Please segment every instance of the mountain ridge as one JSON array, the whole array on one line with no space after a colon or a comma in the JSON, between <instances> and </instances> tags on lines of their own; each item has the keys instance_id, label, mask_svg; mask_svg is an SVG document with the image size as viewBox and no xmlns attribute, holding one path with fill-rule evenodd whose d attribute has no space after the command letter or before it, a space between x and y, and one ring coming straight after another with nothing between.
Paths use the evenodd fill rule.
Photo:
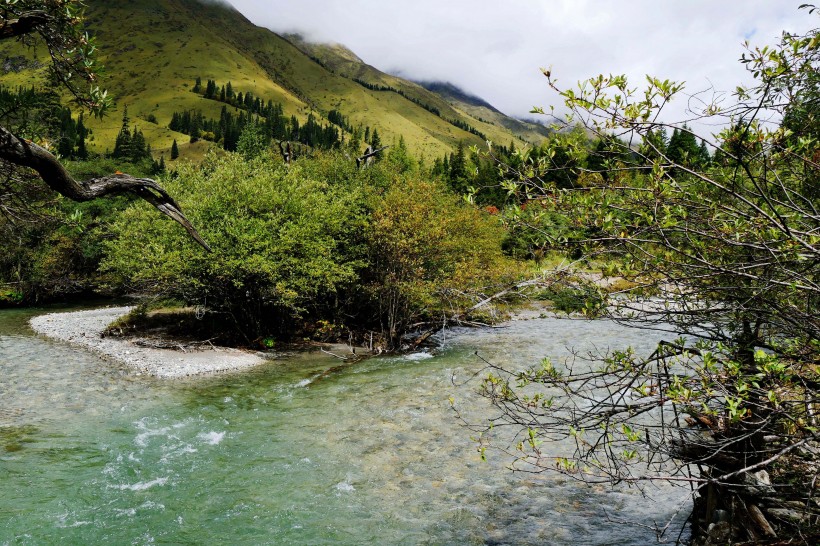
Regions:
<instances>
[{"instance_id":1,"label":"mountain ridge","mask_svg":"<svg viewBox=\"0 0 820 546\"><path fill-rule=\"evenodd\" d=\"M503 144L513 141L518 145L539 142L544 131L487 108L431 92L419 84L384 73L363 61L357 54L341 44L313 44L296 35L281 35L256 25L234 7L224 3L195 0L87 0L86 23L88 31L98 39L101 63L107 68L100 81L117 103L118 109L104 121L88 120L94 135L88 145L100 153L111 146L122 122L118 115L127 105L129 114L157 153L169 153L173 141L178 140L183 157L198 159L211 145L202 141L191 143L186 135L167 129L174 112L200 110L206 117L218 119L224 105L191 92L196 77L223 85L231 81L233 89L281 104L285 115L304 121L311 114L325 124L330 111L339 111L355 126L369 126L377 130L387 145L402 136L414 153L432 159L454 150L460 141L481 146L486 139ZM1 78L6 86L32 82L32 76L9 72ZM0 53L11 57L22 46L4 44Z\"/></svg>"}]
</instances>

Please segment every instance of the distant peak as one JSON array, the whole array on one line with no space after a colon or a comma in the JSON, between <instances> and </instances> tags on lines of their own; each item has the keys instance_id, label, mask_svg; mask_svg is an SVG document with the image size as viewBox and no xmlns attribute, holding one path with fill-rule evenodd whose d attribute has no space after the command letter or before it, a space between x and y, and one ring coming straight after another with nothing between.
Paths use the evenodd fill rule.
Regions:
<instances>
[{"instance_id":1,"label":"distant peak","mask_svg":"<svg viewBox=\"0 0 820 546\"><path fill-rule=\"evenodd\" d=\"M501 112L483 99L475 95L464 90L451 82L439 81L419 81L417 83L426 89L437 94L448 96L458 100L475 106L484 107L496 112Z\"/></svg>"}]
</instances>

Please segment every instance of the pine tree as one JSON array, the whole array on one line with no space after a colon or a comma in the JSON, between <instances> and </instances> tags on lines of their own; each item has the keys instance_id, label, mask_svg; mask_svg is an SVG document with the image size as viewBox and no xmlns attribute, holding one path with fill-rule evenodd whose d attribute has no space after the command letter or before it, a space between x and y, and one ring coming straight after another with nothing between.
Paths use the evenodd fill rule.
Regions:
<instances>
[{"instance_id":1,"label":"pine tree","mask_svg":"<svg viewBox=\"0 0 820 546\"><path fill-rule=\"evenodd\" d=\"M135 125L132 135L131 142L130 156L125 156L132 161L131 162L137 163L150 156L150 152L143 134Z\"/></svg>"},{"instance_id":2,"label":"pine tree","mask_svg":"<svg viewBox=\"0 0 820 546\"><path fill-rule=\"evenodd\" d=\"M170 159L172 160L176 160L179 156L179 151L177 141L174 139L172 144L171 151Z\"/></svg>"},{"instance_id":3,"label":"pine tree","mask_svg":"<svg viewBox=\"0 0 820 546\"><path fill-rule=\"evenodd\" d=\"M195 81L195 85L193 89L191 90L195 93L201 93L202 89L202 86L201 77L197 76Z\"/></svg>"},{"instance_id":4,"label":"pine tree","mask_svg":"<svg viewBox=\"0 0 820 546\"><path fill-rule=\"evenodd\" d=\"M693 134L689 129L685 123L681 129L675 128L667 149L667 155L670 160L676 163L687 166L692 166L699 161L700 153L700 149Z\"/></svg>"},{"instance_id":5,"label":"pine tree","mask_svg":"<svg viewBox=\"0 0 820 546\"><path fill-rule=\"evenodd\" d=\"M376 150L383 146L382 145L377 129L374 129L372 133L371 141L370 143L374 150Z\"/></svg>"},{"instance_id":6,"label":"pine tree","mask_svg":"<svg viewBox=\"0 0 820 546\"><path fill-rule=\"evenodd\" d=\"M117 158L130 158L132 151L132 136L129 128L130 120L128 116L127 105L124 110L121 129L116 138L112 157Z\"/></svg>"},{"instance_id":7,"label":"pine tree","mask_svg":"<svg viewBox=\"0 0 820 546\"><path fill-rule=\"evenodd\" d=\"M210 99L215 98L216 94L216 83L212 80L208 80L206 86L204 97Z\"/></svg>"},{"instance_id":8,"label":"pine tree","mask_svg":"<svg viewBox=\"0 0 820 546\"><path fill-rule=\"evenodd\" d=\"M658 130L648 132L644 140L643 146L641 148L641 152L649 162L667 154L668 141L665 128L662 127Z\"/></svg>"},{"instance_id":9,"label":"pine tree","mask_svg":"<svg viewBox=\"0 0 820 546\"><path fill-rule=\"evenodd\" d=\"M458 193L464 193L467 185L467 170L465 150L463 141L459 141L456 152L451 157L449 164L450 169L449 174L449 180L451 188Z\"/></svg>"}]
</instances>

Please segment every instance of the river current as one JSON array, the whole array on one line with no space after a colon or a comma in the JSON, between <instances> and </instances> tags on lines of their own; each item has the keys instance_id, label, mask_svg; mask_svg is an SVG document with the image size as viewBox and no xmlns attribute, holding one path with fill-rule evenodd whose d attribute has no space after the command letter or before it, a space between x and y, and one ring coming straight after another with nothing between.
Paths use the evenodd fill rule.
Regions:
<instances>
[{"instance_id":1,"label":"river current","mask_svg":"<svg viewBox=\"0 0 820 546\"><path fill-rule=\"evenodd\" d=\"M609 522L606 516L645 523L662 522L674 512L686 491L680 488L656 489L650 499L631 489L590 488L555 475L511 473L506 456L489 450L483 463L469 434L455 419L448 399L452 395L467 417L479 421L492 413L488 403L477 394L478 380L459 384L485 365L475 354L497 363L520 367L549 356L558 361L572 346L579 349L633 346L649 353L660 335L624 328L608 322L548 318L514 322L502 329L450 331L439 353L375 358L326 374L339 361L321 352L296 354L239 374L171 381L143 377L83 351L35 336L26 325L34 311L0 311L0 544L295 544L299 545L468 544L655 544L655 533L645 528Z\"/></svg>"}]
</instances>

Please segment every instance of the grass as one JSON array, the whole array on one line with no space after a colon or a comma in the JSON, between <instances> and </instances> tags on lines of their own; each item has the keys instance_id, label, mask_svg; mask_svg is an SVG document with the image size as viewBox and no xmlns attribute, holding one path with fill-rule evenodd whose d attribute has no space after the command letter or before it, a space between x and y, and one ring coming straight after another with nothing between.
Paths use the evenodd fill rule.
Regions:
<instances>
[{"instance_id":1,"label":"grass","mask_svg":"<svg viewBox=\"0 0 820 546\"><path fill-rule=\"evenodd\" d=\"M182 159L197 161L207 152L208 144L190 144L187 136L166 129L174 111L200 109L208 117L218 117L223 104L205 99L189 91L196 77L215 80L220 86L230 81L236 92L252 91L255 96L282 104L286 115L305 120L310 112L321 116L335 108L350 118L351 122L377 128L386 145L403 136L412 152L431 159L452 151L460 140L481 146L482 139L458 128L394 92L370 91L350 79L356 77L398 89L410 96L441 111L444 118L461 120L483 132L495 143L524 142L498 123L485 123L416 84L384 73L358 61L355 55L337 46L318 46L311 52L334 70L328 70L284 38L254 25L232 9L214 4L202 4L189 0L88 0L87 25L100 47L100 61L105 67L99 83L116 100L116 109L103 120L88 120L87 125L93 132L88 148L99 153L111 148L120 128L123 109L126 105L133 125L138 125L157 156L164 154L168 162L172 140L177 139ZM3 85L28 85L41 80L38 74L23 72L3 75ZM7 40L0 45L0 55L32 55L17 44ZM44 47L34 53L43 61L47 60ZM156 116L157 125L144 120L150 115Z\"/></svg>"}]
</instances>

